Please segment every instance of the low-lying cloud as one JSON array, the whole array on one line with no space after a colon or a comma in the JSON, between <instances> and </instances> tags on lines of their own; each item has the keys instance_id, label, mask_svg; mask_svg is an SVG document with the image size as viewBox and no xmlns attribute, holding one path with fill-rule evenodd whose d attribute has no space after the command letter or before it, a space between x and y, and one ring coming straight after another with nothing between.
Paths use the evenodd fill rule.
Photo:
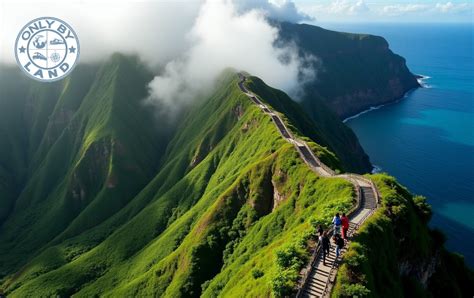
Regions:
<instances>
[{"instance_id":1,"label":"low-lying cloud","mask_svg":"<svg viewBox=\"0 0 474 298\"><path fill-rule=\"evenodd\" d=\"M150 94L149 101L158 101L161 106L166 105L172 114L183 105L193 100L198 94L211 87L216 77L227 67L247 71L262 78L268 83L296 95L299 87L298 82L314 75L311 69L303 67L304 62L298 57L296 48L291 45L275 46L279 30L269 24L268 19L297 22L309 18L305 15L300 13L292 1L271 2L266 0L248 0L244 1L214 0L188 2L132 1L94 1L90 0L70 1L65 6L64 1L17 1L8 0L0 3L0 33L2 37L0 51L2 62L12 63L14 59L12 47L17 34L23 25L34 18L42 16L53 16L63 19L75 28L81 43L81 62L92 62L105 59L114 52L138 54L144 62L152 68L160 67L160 75L154 78L149 86Z\"/></svg>"},{"instance_id":2,"label":"low-lying cloud","mask_svg":"<svg viewBox=\"0 0 474 298\"><path fill-rule=\"evenodd\" d=\"M188 35L191 46L179 57L169 62L163 75L155 77L150 84L151 100L158 100L167 104L172 115L181 106L191 101L196 95L212 87L213 80L227 67L247 71L262 78L270 84L297 95L298 85L298 76L311 77L314 73L304 67L294 47L290 45L278 48L274 45L278 37L277 29L269 25L262 10L252 10L239 14L234 4L228 1L209 1L204 3L193 27Z\"/></svg>"}]
</instances>

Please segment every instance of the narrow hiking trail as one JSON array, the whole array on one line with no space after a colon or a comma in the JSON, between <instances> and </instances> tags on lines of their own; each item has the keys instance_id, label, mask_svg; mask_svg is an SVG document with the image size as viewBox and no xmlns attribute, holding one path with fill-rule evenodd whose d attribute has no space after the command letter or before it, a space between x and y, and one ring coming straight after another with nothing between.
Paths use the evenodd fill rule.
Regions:
<instances>
[{"instance_id":1,"label":"narrow hiking trail","mask_svg":"<svg viewBox=\"0 0 474 298\"><path fill-rule=\"evenodd\" d=\"M296 297L329 297L335 280L340 261L352 237L357 231L360 225L378 208L379 200L379 196L378 191L372 181L360 175L347 173L338 175L331 169L319 160L312 151L307 143L294 137L277 113L273 111L244 86L246 78L243 74L239 73L240 80L238 84L242 92L252 100L265 113L271 117L275 125L283 137L289 142L293 144L306 164L315 172L321 176L328 177L336 177L345 179L352 183L356 190L356 205L347 213L350 221L348 233L349 240L344 247L338 260L335 259L335 245L332 244L329 256L326 257L326 264L323 263L321 251L319 245L314 251L307 266L301 272L302 276ZM328 231L332 234L332 228Z\"/></svg>"}]
</instances>

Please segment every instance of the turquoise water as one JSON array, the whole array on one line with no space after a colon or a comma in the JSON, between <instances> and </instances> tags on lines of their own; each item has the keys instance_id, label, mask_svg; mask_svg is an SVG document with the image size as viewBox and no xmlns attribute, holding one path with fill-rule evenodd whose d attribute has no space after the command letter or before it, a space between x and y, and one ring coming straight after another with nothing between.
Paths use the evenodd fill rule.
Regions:
<instances>
[{"instance_id":1,"label":"turquoise water","mask_svg":"<svg viewBox=\"0 0 474 298\"><path fill-rule=\"evenodd\" d=\"M444 231L448 238L447 245L449 249L463 253L469 265L474 268L474 90L473 25L407 24L403 25L395 24L331 24L324 27L344 31L369 33L384 36L388 41L392 50L406 58L409 67L413 73L429 76L422 82L426 87L412 91L401 101L364 114L346 122L355 132L374 165L395 176L413 192L427 197L435 212L430 224Z\"/></svg>"}]
</instances>

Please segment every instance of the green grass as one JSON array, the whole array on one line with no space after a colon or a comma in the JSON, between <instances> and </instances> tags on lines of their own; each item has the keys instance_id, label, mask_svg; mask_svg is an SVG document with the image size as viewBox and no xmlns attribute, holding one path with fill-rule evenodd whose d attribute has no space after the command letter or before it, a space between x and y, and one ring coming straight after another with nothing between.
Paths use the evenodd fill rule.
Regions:
<instances>
[{"instance_id":1,"label":"green grass","mask_svg":"<svg viewBox=\"0 0 474 298\"><path fill-rule=\"evenodd\" d=\"M474 275L465 266L462 260L458 260L443 248L443 242L436 232L432 231L428 228L427 223L431 215L431 211L423 198L414 196L398 183L394 178L384 174L369 176L376 183L382 198L382 206L360 228L357 235L350 245L344 257L344 262L338 272L336 285L332 294L333 297L351 297L355 295L359 297L405 297L409 296L426 297L443 297L447 294L452 297L465 297L472 292L472 282ZM426 274L428 278L424 280L420 278ZM434 268L429 268L434 261Z\"/></svg>"},{"instance_id":2,"label":"green grass","mask_svg":"<svg viewBox=\"0 0 474 298\"><path fill-rule=\"evenodd\" d=\"M1 95L20 98L14 103L0 96L0 103L8 112L22 118L28 101L32 101L32 123L24 123L11 116L6 120L19 125L11 130L0 129L6 139L0 139L9 150L0 147L0 191L9 195L1 204L5 221L0 228L0 288L11 297L46 296L157 296L174 297L205 296L282 296L296 285L299 270L308 257L315 223L328 222L336 211L348 211L353 205L353 186L344 179L319 177L304 164L294 147L283 139L271 120L239 90L237 74L230 70L223 73L210 95L199 98L182 112L175 124L155 117L156 110L142 104L152 75L136 58L117 54L99 68L94 66L78 67L70 78L52 85L31 85L21 80L10 82L14 87L3 89ZM373 293L385 293L378 285L382 279L389 279L392 293L401 293L400 285L417 289L416 283L405 282L391 275L397 268L394 260L380 271L373 271L386 257L416 259L420 255L430 257L435 242L426 225L430 210L421 198L410 201L408 192L391 179L375 176L384 197L389 215L381 212L373 216L360 234L361 245L355 251L351 267L344 265L345 272L359 271L366 275L364 282L347 281L347 293L358 293L367 288ZM364 155L347 153L360 159L352 163L338 153L354 149L341 127L333 116L324 124L310 119L285 93L269 87L257 78L251 77L246 85L278 113L296 136L306 141L323 161L337 171L363 167ZM384 255L364 250L365 242L374 241L386 247L397 247L397 242L385 234L396 233L407 221L416 223L397 232L408 234L407 247L420 244L420 250L402 252L390 249ZM461 266L462 262L452 255L453 262ZM359 254L375 255L368 260ZM16 89L23 83L25 90Z\"/></svg>"},{"instance_id":3,"label":"green grass","mask_svg":"<svg viewBox=\"0 0 474 298\"><path fill-rule=\"evenodd\" d=\"M26 185L16 203L16 208L2 227L0 264L5 276L2 283L5 290L11 297L64 295L93 296L132 296L136 295L195 296L201 294L240 292L259 283L258 293L270 293L275 275L275 250L298 240L301 233L309 234L312 219L328 220L334 211L352 206L352 186L344 180L320 178L307 168L294 148L281 137L269 116L262 113L237 87L237 74L231 71L224 73L211 96L197 100L183 115L177 126L165 127L154 119L150 108L140 104L146 93L145 84L152 76L132 58L116 55L100 69L84 68L77 76L96 76L93 80L75 82L74 77L56 86L47 98L58 100L48 108L50 121L45 125L43 138L34 137L37 148L31 151L32 160ZM341 166L334 153L312 142L316 153L337 169ZM298 127L314 130L309 122L294 118L284 120L300 134ZM272 96L263 84L256 91L265 101ZM255 261L262 267L257 279L252 272ZM294 109L295 105L286 97L282 108ZM219 286L224 280L229 281L224 289ZM238 290L241 281L245 281L244 287Z\"/></svg>"},{"instance_id":4,"label":"green grass","mask_svg":"<svg viewBox=\"0 0 474 298\"><path fill-rule=\"evenodd\" d=\"M313 98L310 103L311 107L302 108L302 106L292 100L282 91L267 86L260 78L250 77L247 83L248 87L260 95L264 102L268 102L282 117L287 123L290 130L296 132L301 139L311 142L315 152L322 152L315 147L323 147L327 149L327 154L321 156L321 160L331 167L349 172L364 173L368 172L371 167L368 157L361 148L356 137L352 131L340 121L334 113L321 101L317 97ZM329 154L333 154L332 158L325 158Z\"/></svg>"}]
</instances>

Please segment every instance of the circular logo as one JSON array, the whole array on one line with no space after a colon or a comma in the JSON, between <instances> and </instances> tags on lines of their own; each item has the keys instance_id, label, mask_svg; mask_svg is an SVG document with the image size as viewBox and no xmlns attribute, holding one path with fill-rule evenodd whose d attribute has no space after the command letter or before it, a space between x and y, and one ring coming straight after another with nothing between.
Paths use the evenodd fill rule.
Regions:
<instances>
[{"instance_id":1,"label":"circular logo","mask_svg":"<svg viewBox=\"0 0 474 298\"><path fill-rule=\"evenodd\" d=\"M78 37L74 30L65 22L57 18L49 17L42 17L31 21L22 28L16 40L15 47L15 54L18 65L26 74L36 80L44 82L49 82L59 80L68 75L73 69L78 61L80 48Z\"/></svg>"}]
</instances>

